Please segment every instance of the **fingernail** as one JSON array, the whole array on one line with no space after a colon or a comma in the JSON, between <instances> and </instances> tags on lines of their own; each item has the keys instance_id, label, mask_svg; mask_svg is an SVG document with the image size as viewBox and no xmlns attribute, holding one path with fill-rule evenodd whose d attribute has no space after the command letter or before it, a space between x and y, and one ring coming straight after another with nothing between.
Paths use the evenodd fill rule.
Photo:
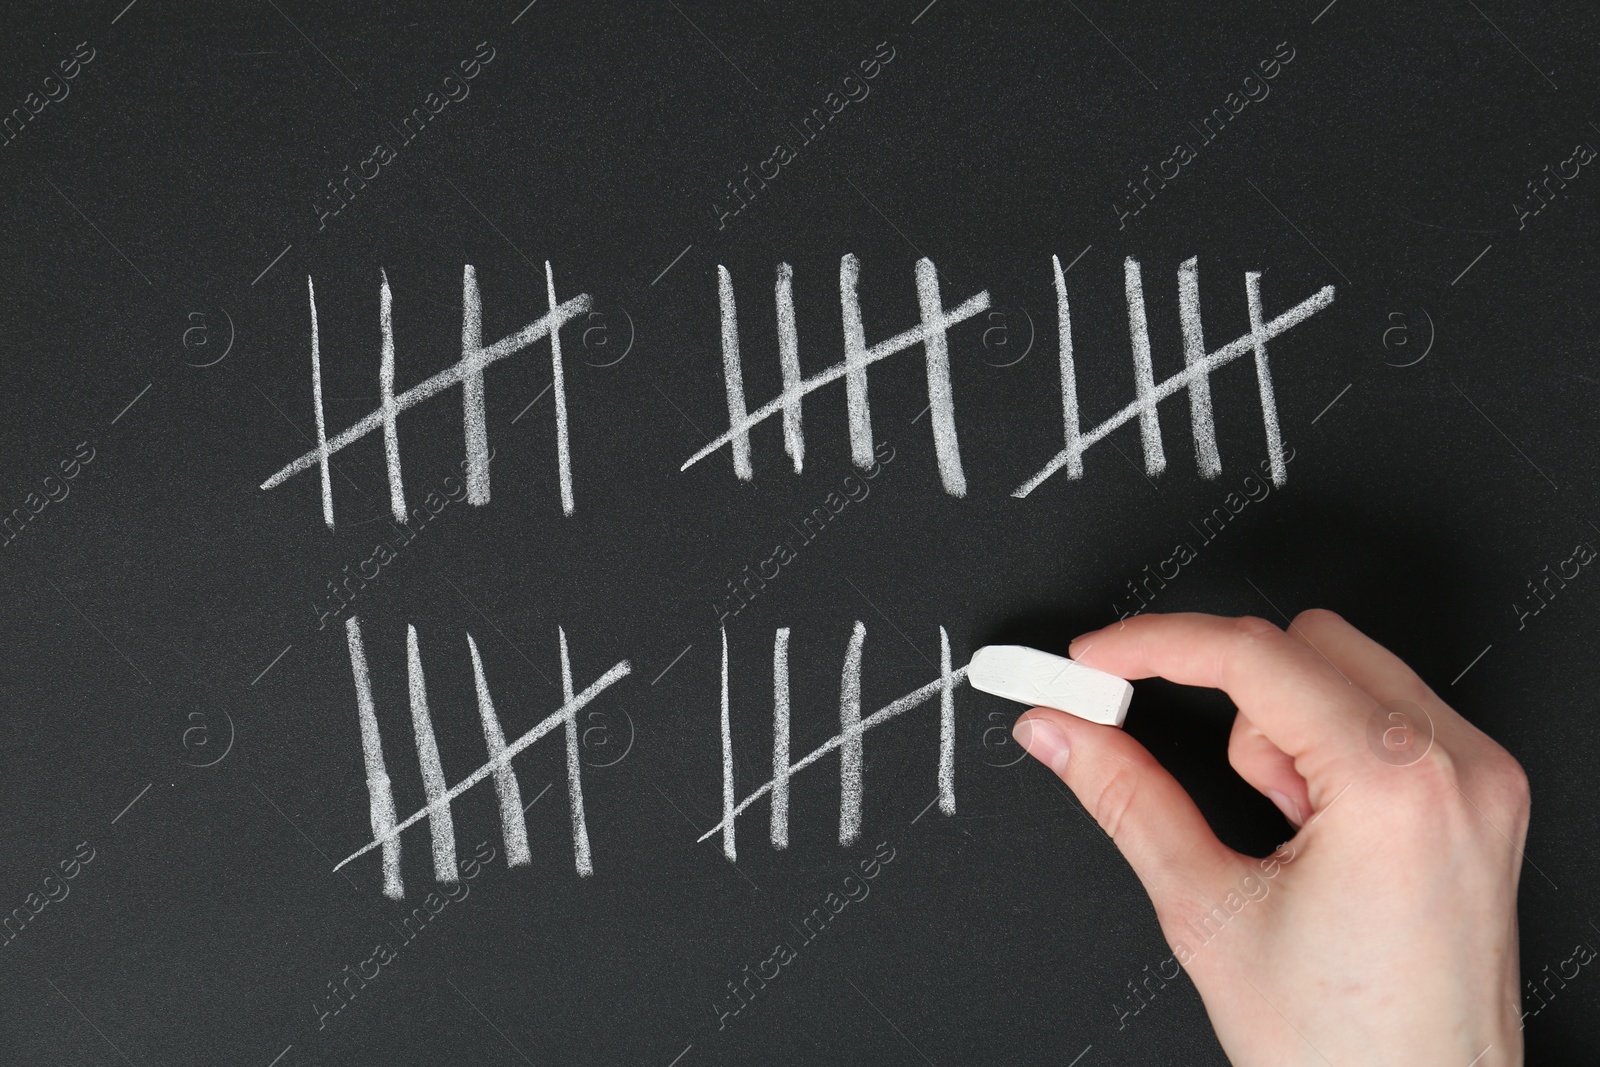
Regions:
<instances>
[{"instance_id":1,"label":"fingernail","mask_svg":"<svg viewBox=\"0 0 1600 1067\"><path fill-rule=\"evenodd\" d=\"M1070 658L1077 659L1081 653L1082 649L1081 647L1087 639L1098 633L1100 630L1092 630L1079 635L1069 643L1068 653Z\"/></svg>"},{"instance_id":2,"label":"fingernail","mask_svg":"<svg viewBox=\"0 0 1600 1067\"><path fill-rule=\"evenodd\" d=\"M1265 795L1272 801L1295 827L1299 828L1303 822L1298 803L1282 792L1275 790L1268 790Z\"/></svg>"},{"instance_id":3,"label":"fingernail","mask_svg":"<svg viewBox=\"0 0 1600 1067\"><path fill-rule=\"evenodd\" d=\"M1069 748L1066 736L1059 726L1047 719L1041 718L1023 718L1017 722L1013 729L1013 737L1032 756L1058 774L1064 771L1069 755Z\"/></svg>"}]
</instances>

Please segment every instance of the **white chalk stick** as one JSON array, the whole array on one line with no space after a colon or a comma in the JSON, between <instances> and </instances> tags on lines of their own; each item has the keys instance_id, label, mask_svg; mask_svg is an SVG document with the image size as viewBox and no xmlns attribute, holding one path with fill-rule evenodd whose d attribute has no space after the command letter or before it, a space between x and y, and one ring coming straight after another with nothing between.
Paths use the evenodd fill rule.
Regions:
<instances>
[{"instance_id":1,"label":"white chalk stick","mask_svg":"<svg viewBox=\"0 0 1600 1067\"><path fill-rule=\"evenodd\" d=\"M1023 646L983 646L974 653L968 668L967 681L978 690L1021 703L1057 709L1090 721L1121 727L1133 693L1132 685L1122 678L1086 666L1073 660Z\"/></svg>"}]
</instances>

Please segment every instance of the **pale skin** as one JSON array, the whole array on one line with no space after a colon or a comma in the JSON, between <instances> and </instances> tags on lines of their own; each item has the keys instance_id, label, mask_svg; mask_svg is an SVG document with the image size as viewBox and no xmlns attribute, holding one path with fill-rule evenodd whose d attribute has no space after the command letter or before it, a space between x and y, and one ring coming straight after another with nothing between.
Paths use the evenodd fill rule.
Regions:
<instances>
[{"instance_id":1,"label":"pale skin","mask_svg":"<svg viewBox=\"0 0 1600 1067\"><path fill-rule=\"evenodd\" d=\"M1023 714L1013 730L1019 742L1066 783L1114 841L1144 885L1168 942L1201 996L1224 1051L1236 1067L1380 1065L1501 1067L1522 1064L1516 896L1529 811L1528 778L1514 757L1443 702L1404 662L1330 611L1300 613L1286 632L1264 619L1148 613L1079 637L1069 649L1074 659L1129 680L1158 676L1181 684L1222 689L1237 707L1228 760L1244 779L1276 804L1296 830L1267 879L1260 861L1223 846L1181 785L1131 735L1042 707ZM1204 927L1199 921L1243 886L1268 886L1261 898Z\"/></svg>"}]
</instances>

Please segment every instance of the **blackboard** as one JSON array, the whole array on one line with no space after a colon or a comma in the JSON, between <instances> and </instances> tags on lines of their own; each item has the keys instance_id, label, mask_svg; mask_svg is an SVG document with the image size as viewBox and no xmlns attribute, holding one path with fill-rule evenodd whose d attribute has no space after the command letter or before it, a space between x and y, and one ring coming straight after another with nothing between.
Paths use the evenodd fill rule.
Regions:
<instances>
[{"instance_id":1,"label":"blackboard","mask_svg":"<svg viewBox=\"0 0 1600 1067\"><path fill-rule=\"evenodd\" d=\"M1080 804L1008 738L1016 708L952 678L978 646L1003 640L1061 652L1073 635L1139 609L1287 616L1331 606L1391 647L1528 767L1535 801L1521 896L1523 972L1532 977L1596 937L1594 578L1548 584L1548 571L1600 541L1595 519L1596 11L1581 4L1206 4L1183 11L1082 3L707 4L702 2L319 5L111 2L11 6L3 47L0 444L5 910L0 1037L15 1064L1069 1063L1224 1062L1186 978L1119 1025L1126 985L1168 953L1138 882ZM1224 762L1230 707L1218 694L1140 682L1127 728L1176 771L1228 844L1265 855L1288 827ZM1526 1019L1534 1062L1569 1062L1596 1041L1597 980L1582 975ZM783 645L792 759L826 749L786 783L785 848L774 848L775 655ZM863 722L857 810L840 716L856 644ZM1062 387L1060 293L1069 298L1080 446L1073 452ZM1180 305L1187 275L1205 332L1194 371ZM379 794L407 829L342 865L385 827ZM752 795L727 858L723 811ZM1207 384L1212 422L1191 422L1195 380Z\"/></svg>"}]
</instances>

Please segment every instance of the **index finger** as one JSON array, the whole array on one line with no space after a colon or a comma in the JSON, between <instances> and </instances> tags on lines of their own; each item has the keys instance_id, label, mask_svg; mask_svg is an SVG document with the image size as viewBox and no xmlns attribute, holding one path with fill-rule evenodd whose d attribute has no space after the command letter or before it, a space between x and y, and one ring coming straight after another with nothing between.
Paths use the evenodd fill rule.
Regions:
<instances>
[{"instance_id":1,"label":"index finger","mask_svg":"<svg viewBox=\"0 0 1600 1067\"><path fill-rule=\"evenodd\" d=\"M1075 639L1069 651L1073 658L1095 668L1130 679L1158 676L1181 684L1221 689L1278 748L1297 759L1310 753L1333 757L1360 750L1364 746L1366 722L1377 702L1367 692L1348 680L1333 664L1268 621L1250 616L1231 618L1199 613L1143 614Z\"/></svg>"}]
</instances>

